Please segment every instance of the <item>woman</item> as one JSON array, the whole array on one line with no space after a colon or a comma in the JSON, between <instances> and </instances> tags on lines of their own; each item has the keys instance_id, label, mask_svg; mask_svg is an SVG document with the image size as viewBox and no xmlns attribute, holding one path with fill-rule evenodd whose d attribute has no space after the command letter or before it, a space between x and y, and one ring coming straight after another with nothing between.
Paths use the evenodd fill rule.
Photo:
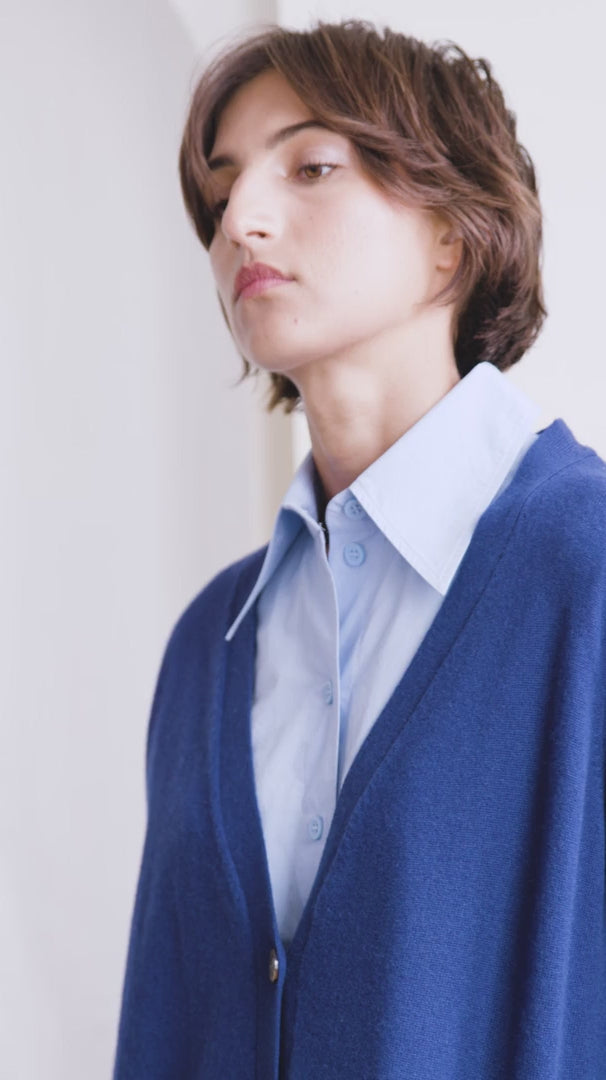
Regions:
<instances>
[{"instance_id":1,"label":"woman","mask_svg":"<svg viewBox=\"0 0 606 1080\"><path fill-rule=\"evenodd\" d=\"M300 32L270 27L218 55L194 91L179 157L186 209L210 258L222 310L245 365L270 374L270 407L304 408L313 447L284 497L269 544L218 573L180 617L166 648L151 712L147 751L148 825L131 930L114 1079L402 1080L597 1080L606 1061L604 776L606 537L606 467L593 450L579 444L561 418L536 433L538 407L504 375L534 341L545 316L540 271L541 217L534 170L487 62L353 20Z\"/></svg>"}]
</instances>

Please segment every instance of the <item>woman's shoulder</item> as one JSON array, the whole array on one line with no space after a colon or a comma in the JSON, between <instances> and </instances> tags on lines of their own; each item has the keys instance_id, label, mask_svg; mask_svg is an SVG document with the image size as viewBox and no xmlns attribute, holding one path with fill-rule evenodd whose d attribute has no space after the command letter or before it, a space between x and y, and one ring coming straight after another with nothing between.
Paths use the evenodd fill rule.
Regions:
<instances>
[{"instance_id":1,"label":"woman's shoulder","mask_svg":"<svg viewBox=\"0 0 606 1080\"><path fill-rule=\"evenodd\" d=\"M529 491L522 503L516 529L530 557L534 555L544 561L545 568L555 570L559 567L565 574L572 573L575 577L588 571L593 579L601 572L606 584L606 463L593 448L576 443L576 453L564 464L543 476Z\"/></svg>"},{"instance_id":2,"label":"woman's shoulder","mask_svg":"<svg viewBox=\"0 0 606 1080\"><path fill-rule=\"evenodd\" d=\"M529 499L534 508L540 508L552 520L577 524L580 528L595 526L601 529L606 526L606 463L594 449L575 441L575 453L565 462L543 476L530 492Z\"/></svg>"}]
</instances>

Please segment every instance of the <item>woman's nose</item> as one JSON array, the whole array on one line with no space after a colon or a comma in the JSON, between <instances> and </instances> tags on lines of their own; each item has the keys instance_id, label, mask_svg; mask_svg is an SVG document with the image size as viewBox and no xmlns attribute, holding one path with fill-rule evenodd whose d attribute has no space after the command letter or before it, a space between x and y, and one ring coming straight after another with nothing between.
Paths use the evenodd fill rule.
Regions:
<instances>
[{"instance_id":1,"label":"woman's nose","mask_svg":"<svg viewBox=\"0 0 606 1080\"><path fill-rule=\"evenodd\" d=\"M233 242L242 242L252 233L274 234L278 226L279 209L274 191L265 179L259 176L247 177L241 175L233 184L221 218L221 228L226 238Z\"/></svg>"}]
</instances>

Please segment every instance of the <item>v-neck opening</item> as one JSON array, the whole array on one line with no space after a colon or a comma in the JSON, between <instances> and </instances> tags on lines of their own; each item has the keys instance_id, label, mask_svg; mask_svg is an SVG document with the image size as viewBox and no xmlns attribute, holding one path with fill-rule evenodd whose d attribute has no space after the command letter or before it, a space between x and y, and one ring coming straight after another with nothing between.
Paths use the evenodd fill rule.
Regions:
<instances>
[{"instance_id":1,"label":"v-neck opening","mask_svg":"<svg viewBox=\"0 0 606 1080\"><path fill-rule=\"evenodd\" d=\"M222 746L229 737L229 757L239 757L238 776L246 775L246 785L240 793L240 822L232 820L227 839L238 847L239 857L234 858L247 900L251 919L263 907L288 960L303 951L317 897L328 874L353 811L397 737L413 717L486 588L510 540L523 506L538 484L572 462L594 451L577 443L563 419L557 419L541 431L521 461L510 484L489 505L479 519L467 549L441 605L406 670L360 746L341 787L317 873L290 943L280 941L253 767L251 720L254 686L258 605L254 603L238 629L237 644L225 646L230 650L226 671L226 698L231 699L228 712L236 727L222 733ZM236 688L245 672L245 687L235 701ZM243 595L250 583L239 581L236 592ZM253 581L259 565L251 565L247 578ZM240 833L239 842L233 831Z\"/></svg>"}]
</instances>

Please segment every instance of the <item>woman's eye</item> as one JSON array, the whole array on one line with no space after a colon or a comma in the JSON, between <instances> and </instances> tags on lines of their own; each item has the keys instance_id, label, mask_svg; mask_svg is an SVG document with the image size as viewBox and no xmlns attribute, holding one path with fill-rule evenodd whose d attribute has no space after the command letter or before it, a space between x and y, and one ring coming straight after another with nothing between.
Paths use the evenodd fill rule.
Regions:
<instances>
[{"instance_id":1,"label":"woman's eye","mask_svg":"<svg viewBox=\"0 0 606 1080\"><path fill-rule=\"evenodd\" d=\"M298 170L297 175L305 170L324 169L322 168L333 169L337 168L336 164L325 162L310 162L302 164ZM211 210L211 215L213 219L219 219L227 204L228 199L223 199L216 203ZM324 178L321 175L306 177L311 180Z\"/></svg>"},{"instance_id":2,"label":"woman's eye","mask_svg":"<svg viewBox=\"0 0 606 1080\"><path fill-rule=\"evenodd\" d=\"M332 169L337 168L335 164L324 162L307 162L300 167L299 172L301 172L307 169L313 169L328 168ZM312 177L312 179L320 178L322 177Z\"/></svg>"}]
</instances>

